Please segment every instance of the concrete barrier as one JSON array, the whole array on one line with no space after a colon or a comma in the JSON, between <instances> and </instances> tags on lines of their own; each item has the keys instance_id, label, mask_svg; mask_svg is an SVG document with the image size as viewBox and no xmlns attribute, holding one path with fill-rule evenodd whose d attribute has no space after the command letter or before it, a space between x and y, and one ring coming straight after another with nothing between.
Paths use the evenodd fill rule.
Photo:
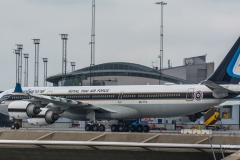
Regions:
<instances>
[{"instance_id":1,"label":"concrete barrier","mask_svg":"<svg viewBox=\"0 0 240 160\"><path fill-rule=\"evenodd\" d=\"M201 130L201 134L212 134L212 130Z\"/></svg>"},{"instance_id":2,"label":"concrete barrier","mask_svg":"<svg viewBox=\"0 0 240 160\"><path fill-rule=\"evenodd\" d=\"M190 129L182 129L181 132L183 134L212 134L212 130L204 130Z\"/></svg>"},{"instance_id":3,"label":"concrete barrier","mask_svg":"<svg viewBox=\"0 0 240 160\"><path fill-rule=\"evenodd\" d=\"M202 134L201 130L193 129L192 131L194 132L191 134Z\"/></svg>"},{"instance_id":4,"label":"concrete barrier","mask_svg":"<svg viewBox=\"0 0 240 160\"><path fill-rule=\"evenodd\" d=\"M193 134L193 133L192 129L182 129L181 132L183 134Z\"/></svg>"},{"instance_id":5,"label":"concrete barrier","mask_svg":"<svg viewBox=\"0 0 240 160\"><path fill-rule=\"evenodd\" d=\"M33 156L35 160L40 159L48 160L53 159L69 159L70 156L72 160L80 158L83 159L95 159L100 157L100 159L120 159L129 160L136 159L140 160L151 159L171 159L188 160L192 159L196 160L209 159L213 159L211 149L207 149L199 150L190 148L186 149L182 148L162 148L140 147L120 147L88 146L84 147L60 145L10 145L0 144L0 160L19 159L32 159ZM223 135L191 134L177 134L155 133L130 133L95 132L63 131L47 131L25 130L3 130L0 135L0 139L17 140L32 140L41 141L46 140L59 141L57 140L66 141L89 141L96 142L100 141L111 142L127 142L150 143L171 143L194 144L209 144L208 137L210 136L213 144L218 145L219 141L223 146L228 144L235 145L240 145L240 135ZM221 151L218 149L214 149L217 159L221 159ZM225 153L230 148L223 148L224 154L226 157L232 153Z\"/></svg>"}]
</instances>

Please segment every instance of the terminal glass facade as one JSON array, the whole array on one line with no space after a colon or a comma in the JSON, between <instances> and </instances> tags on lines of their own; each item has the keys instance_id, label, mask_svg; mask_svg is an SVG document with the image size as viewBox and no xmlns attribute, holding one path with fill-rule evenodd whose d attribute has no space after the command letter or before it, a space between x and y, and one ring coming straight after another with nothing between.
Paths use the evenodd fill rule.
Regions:
<instances>
[{"instance_id":1,"label":"terminal glass facade","mask_svg":"<svg viewBox=\"0 0 240 160\"><path fill-rule=\"evenodd\" d=\"M164 74L161 74L160 76L160 72L156 69L141 65L132 63L120 62L115 62L111 63L107 63L96 65L91 67L86 67L67 74L67 77L62 83L62 79L61 74L49 77L47 79L48 82L52 82L55 86L80 86L84 84L82 82L90 79L90 77L103 77L122 76L122 77L126 76L133 77L146 78L165 81L165 82L169 82L177 84L190 84L192 83L185 80Z\"/></svg>"},{"instance_id":2,"label":"terminal glass facade","mask_svg":"<svg viewBox=\"0 0 240 160\"><path fill-rule=\"evenodd\" d=\"M62 81L61 79L57 84L54 84L54 86L82 86L82 77L80 76L67 76L69 77L65 77L67 78L63 80L63 84Z\"/></svg>"}]
</instances>

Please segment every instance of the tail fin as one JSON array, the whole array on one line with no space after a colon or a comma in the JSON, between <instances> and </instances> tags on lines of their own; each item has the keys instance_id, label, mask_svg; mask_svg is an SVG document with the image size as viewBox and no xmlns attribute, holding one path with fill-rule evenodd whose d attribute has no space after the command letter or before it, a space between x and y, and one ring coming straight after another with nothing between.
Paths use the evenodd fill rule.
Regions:
<instances>
[{"instance_id":1,"label":"tail fin","mask_svg":"<svg viewBox=\"0 0 240 160\"><path fill-rule=\"evenodd\" d=\"M207 80L209 80L215 83L220 84L238 84L240 81L240 36L233 46L226 56L215 71Z\"/></svg>"}]
</instances>

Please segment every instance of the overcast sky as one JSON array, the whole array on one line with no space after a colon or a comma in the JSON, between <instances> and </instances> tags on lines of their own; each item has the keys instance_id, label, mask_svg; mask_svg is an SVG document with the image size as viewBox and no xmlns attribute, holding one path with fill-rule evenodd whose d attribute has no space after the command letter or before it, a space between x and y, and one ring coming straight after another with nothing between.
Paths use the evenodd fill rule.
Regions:
<instances>
[{"instance_id":1,"label":"overcast sky","mask_svg":"<svg viewBox=\"0 0 240 160\"><path fill-rule=\"evenodd\" d=\"M29 53L29 86L33 86L34 68L34 45L31 39L41 39L40 50L40 58L48 58L49 58L48 69L48 76L61 72L62 48L62 42L59 34L69 34L67 49L67 58L69 62L75 61L77 70L90 65L90 58L91 24L91 11L92 0L0 0L0 19L1 23L0 28L0 70L1 74L0 83L0 91L15 87L15 55L12 50L16 48L16 44L23 44L23 53ZM197 56L207 54L207 62L215 62L216 68L240 35L240 10L239 12L240 1L234 0L183 0L179 1L173 0L166 0L167 4L164 8L164 66L167 66L167 60L170 59L173 66L179 66L183 64L183 58ZM153 61L156 61L159 54L160 42L160 6L155 4L156 0L96 0L96 64L111 62L131 62L151 67ZM40 66L39 85L43 87L43 64L42 59L40 59ZM70 63L67 70L71 70Z\"/></svg>"}]
</instances>

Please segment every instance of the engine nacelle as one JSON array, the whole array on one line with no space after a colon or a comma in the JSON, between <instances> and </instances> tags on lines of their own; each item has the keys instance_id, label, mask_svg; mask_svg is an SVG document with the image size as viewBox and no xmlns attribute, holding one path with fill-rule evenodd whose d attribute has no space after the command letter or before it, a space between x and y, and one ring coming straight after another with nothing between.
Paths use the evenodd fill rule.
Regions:
<instances>
[{"instance_id":1,"label":"engine nacelle","mask_svg":"<svg viewBox=\"0 0 240 160\"><path fill-rule=\"evenodd\" d=\"M190 115L188 115L188 117L191 122L195 122L197 119L201 118L203 114L200 112Z\"/></svg>"},{"instance_id":2,"label":"engine nacelle","mask_svg":"<svg viewBox=\"0 0 240 160\"><path fill-rule=\"evenodd\" d=\"M26 119L34 117L38 115L41 111L40 107L38 107L35 105L27 101L15 101L11 102L8 106L8 110L9 116L14 117L16 119Z\"/></svg>"},{"instance_id":3,"label":"engine nacelle","mask_svg":"<svg viewBox=\"0 0 240 160\"><path fill-rule=\"evenodd\" d=\"M48 110L50 109L45 108L41 108L42 111L35 117L30 119L28 119L28 123L32 124L30 125L44 126L52 124L57 120L60 116L52 111Z\"/></svg>"}]
</instances>

